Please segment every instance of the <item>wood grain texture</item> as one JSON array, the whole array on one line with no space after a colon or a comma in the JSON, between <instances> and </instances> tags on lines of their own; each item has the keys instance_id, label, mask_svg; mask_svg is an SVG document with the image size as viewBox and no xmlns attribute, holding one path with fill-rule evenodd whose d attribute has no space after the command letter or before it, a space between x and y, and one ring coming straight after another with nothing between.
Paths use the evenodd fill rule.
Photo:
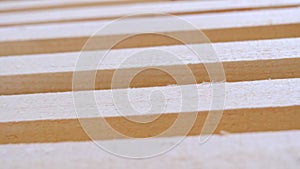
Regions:
<instances>
[{"instance_id":1,"label":"wood grain texture","mask_svg":"<svg viewBox=\"0 0 300 169\"><path fill-rule=\"evenodd\" d=\"M73 141L85 141L90 139L84 131L77 117L84 123L88 123L95 131L100 131L96 138L97 140L108 139L125 138L124 137L112 131L116 130L125 135L135 138L139 138L155 136L169 128L177 118L180 113L187 121L195 115L197 115L196 120L188 135L198 135L203 127L204 122L207 117L208 110L215 110L210 107L212 97L211 84L202 84L198 86L199 102L196 100L197 105L192 105L197 98L190 96L183 98L188 102L182 107L181 101L181 94L179 86L169 87L161 87L138 89L130 89L129 102L137 111L128 111L127 106L123 107L121 106L115 107L114 96L120 99L121 95L115 96L109 91L103 90L95 92L95 97L98 109L104 114L102 116L96 113L93 105L83 103L76 109L85 110L84 114L81 113L77 115L74 106L72 92L10 96L0 96L0 103L3 108L1 115L0 132L1 144L16 143L50 142ZM300 116L299 79L288 79L284 80L274 80L231 83L226 83L225 99L223 116L215 132L216 135L223 130L234 133L288 130L300 129ZM155 90L160 91L164 94L165 108L160 112L161 102L149 102L149 96ZM166 136L183 135L186 123L182 123ZM149 123L135 123L123 117L132 119L145 120L157 119ZM117 92L129 91L126 88L121 90L113 90ZM192 85L187 85L185 89L192 89ZM149 112L140 114L146 110L150 111ZM149 110L149 103L153 107ZM105 125L107 121L111 126ZM119 116L121 112L124 116Z\"/></svg>"},{"instance_id":2,"label":"wood grain texture","mask_svg":"<svg viewBox=\"0 0 300 169\"><path fill-rule=\"evenodd\" d=\"M117 83L119 88L128 88L126 80L130 79L131 72L136 72L141 71L131 82L129 87L140 87L163 86L179 83L172 76L163 70L170 70L175 76L188 76L181 70L190 69L197 83L208 82L211 80L203 63L210 64L206 60L202 61L190 50L183 46L169 46L165 47L161 47L130 49L115 50L110 52L102 61L95 77L95 88L91 87L87 84L75 90L111 89L113 77L117 71L125 74L113 83ZM300 42L299 38L295 39L287 39L239 42L221 43L212 44L219 60L223 65L226 77L226 81L231 82L272 79L300 78L300 61L299 56L300 50L297 46ZM63 53L59 54L29 55L11 57L0 57L0 94L4 95L38 93L72 91L72 83L76 62L81 53ZM152 51L168 51L181 61L173 60L161 53L161 57L155 56L157 53ZM136 55L134 61L127 64L121 64L124 60L132 55ZM77 70L86 70L87 72L92 69L88 67L78 67ZM179 84L190 84L191 82L187 80ZM150 51L149 53L143 53L143 51ZM93 55L97 56L97 52L95 52Z\"/></svg>"},{"instance_id":3,"label":"wood grain texture","mask_svg":"<svg viewBox=\"0 0 300 169\"><path fill-rule=\"evenodd\" d=\"M0 15L0 27L7 26L34 25L38 24L61 23L72 22L89 21L110 20L119 18L127 15L141 13L149 13L142 16L143 17L156 17L155 13L166 13L174 15L202 14L209 13L227 12L236 11L244 11L268 9L281 8L288 8L300 6L300 0L284 1L285 0L248 1L241 1L238 3L232 0L227 0L225 1L180 1L147 3L129 4L114 6L94 6L77 8L54 10L34 11L20 12Z\"/></svg>"},{"instance_id":4,"label":"wood grain texture","mask_svg":"<svg viewBox=\"0 0 300 169\"><path fill-rule=\"evenodd\" d=\"M193 24L196 29L200 29L213 42L242 41L248 40L271 39L280 38L299 37L299 17L295 17L300 8L292 8L288 9L266 10L256 11L195 15L188 15L182 16L182 19ZM32 54L45 53L65 52L80 51L88 39L93 34L109 22L100 21L98 22L86 22L51 25L29 26L24 26L0 29L0 56ZM189 44L208 42L203 39L195 38L199 36L199 31L187 26L183 26L178 20L162 17L158 18L136 18L116 23L116 29L108 31L102 35L93 37L93 44L89 46L85 49L89 50L106 49L108 44L126 35L132 35L138 33L142 34L133 36L112 47L115 49L120 48L128 48L154 46L170 45L183 44L179 41L165 36L163 36L156 33L164 33L169 36L185 38ZM159 23L160 27L154 26Z\"/></svg>"},{"instance_id":5,"label":"wood grain texture","mask_svg":"<svg viewBox=\"0 0 300 169\"><path fill-rule=\"evenodd\" d=\"M117 157L104 151L92 142L79 142L31 144L5 145L0 145L0 153L2 157L0 161L3 168L13 168L17 169L27 167L34 168L38 167L49 168L62 168L71 169L100 168L124 168L124 166L131 168L143 168L147 169L154 168L164 168L168 167L177 168L202 168L209 169L222 168L227 169L240 168L251 169L256 168L293 169L297 169L299 165L299 155L300 147L299 143L300 135L300 131L288 131L284 132L255 133L239 134L231 134L222 136L214 135L205 144L199 144L199 137L188 137L179 145L165 154L152 158L137 160ZM163 138L164 141L172 143L173 138Z\"/></svg>"}]
</instances>

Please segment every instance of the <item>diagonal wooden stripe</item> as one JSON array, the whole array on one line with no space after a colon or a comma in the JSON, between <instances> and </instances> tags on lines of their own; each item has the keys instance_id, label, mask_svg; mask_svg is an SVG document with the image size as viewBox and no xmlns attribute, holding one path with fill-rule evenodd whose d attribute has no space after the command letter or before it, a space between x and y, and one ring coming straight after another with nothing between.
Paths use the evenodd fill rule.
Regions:
<instances>
[{"instance_id":1,"label":"diagonal wooden stripe","mask_svg":"<svg viewBox=\"0 0 300 169\"><path fill-rule=\"evenodd\" d=\"M159 168L171 167L177 169L186 167L191 168L199 167L207 169L213 169L217 167L221 167L225 169L238 168L250 169L255 168L268 167L281 169L290 168L297 168L299 164L298 156L300 149L298 141L300 138L300 131L286 131L284 132L269 132L261 133L231 134L221 136L215 135L204 144L199 144L199 137L188 137L178 146L162 155L141 160L122 158L110 154L91 142L80 142L29 144L7 145L0 145L0 152L3 156L0 161L4 168L22 168L25 166L32 168L39 166L45 166L46 169L51 168L68 168L85 169L87 166L92 169L103 168L139 168L150 169L154 167ZM172 143L176 138L163 138L159 140L168 143ZM159 141L156 139L152 139L148 141Z\"/></svg>"},{"instance_id":2,"label":"diagonal wooden stripe","mask_svg":"<svg viewBox=\"0 0 300 169\"><path fill-rule=\"evenodd\" d=\"M125 49L113 51L102 61L95 78L95 89L111 89L112 79L116 70L124 75L114 80L114 84L118 84L118 88L162 86L169 85L177 83L171 75L163 70L170 70L174 75L182 77L188 76L181 70L190 69L197 83L207 82L211 81L203 62L198 60L197 56L191 51L184 46L171 46L167 47L163 47L132 49ZM226 81L231 82L273 79L300 78L300 59L298 54L300 50L297 46L299 39L280 39L276 40L236 42L214 44L217 56L222 63L226 77ZM38 93L71 91L73 75L77 59L80 53L63 53L55 54L8 57L4 57L0 58L0 94L4 95ZM170 61L169 56L153 59L151 50L171 51L174 56L178 58L181 62ZM130 64L122 65L121 62L135 52L137 53L141 52L139 59ZM94 88L89 86L89 80L80 87L75 90L93 90ZM130 79L130 74L141 71L131 82L128 87L126 80ZM90 70L88 66L87 68L79 68L78 70L87 70L82 72L87 74ZM182 84L190 84L190 81L185 80L180 82ZM142 54L143 51L150 51L148 55ZM213 65L213 63L208 64L205 60L206 65ZM97 53L92 54L97 55Z\"/></svg>"},{"instance_id":3,"label":"diagonal wooden stripe","mask_svg":"<svg viewBox=\"0 0 300 169\"><path fill-rule=\"evenodd\" d=\"M299 31L300 21L298 17L292 17L299 12L299 8L290 8L292 9L269 10L245 12L226 13L214 14L196 15L181 17L185 20L193 24L196 29L201 29L212 42L221 42L236 41L255 40L296 37L300 36ZM64 24L20 27L12 28L4 28L0 29L0 55L3 56L29 54L64 52L80 51L90 36L109 22L87 22L89 23ZM118 40L125 35L130 35L142 32L142 34L136 35L121 42L114 46L113 49L155 46L183 44L179 41L165 36L163 36L156 33L165 33L166 35L184 38L191 44L207 42L207 41L194 37L199 37L199 31L183 26L178 26L179 22L172 20L172 23L168 18L163 17L155 18L133 19L117 23L118 29L107 32L102 36L96 36L92 39L94 43L86 48L88 50L107 49L109 43ZM165 26L156 27L156 23L165 24Z\"/></svg>"},{"instance_id":4,"label":"diagonal wooden stripe","mask_svg":"<svg viewBox=\"0 0 300 169\"><path fill-rule=\"evenodd\" d=\"M138 2L131 0L89 0L81 1L83 0L64 1L56 0L52 0L50 1L13 1L1 2L0 5L0 13L17 12L31 11L52 10L58 9L79 8L84 7L99 6L109 6L114 5L129 4L133 4ZM159 0L140 0L139 3L144 2L156 2Z\"/></svg>"},{"instance_id":5,"label":"diagonal wooden stripe","mask_svg":"<svg viewBox=\"0 0 300 169\"><path fill-rule=\"evenodd\" d=\"M9 26L32 25L41 24L74 22L89 21L110 20L120 18L120 17L132 14L149 12L153 14L145 14L141 17L156 17L155 13L166 13L174 15L188 15L195 14L216 13L221 12L244 11L257 10L287 8L298 7L300 4L300 0L284 1L280 0L252 1L242 1L238 3L231 0L225 1L183 1L167 2L145 3L137 4L112 6L108 7L98 6L83 7L79 8L56 10L31 11L7 14L0 15L0 26Z\"/></svg>"},{"instance_id":6,"label":"diagonal wooden stripe","mask_svg":"<svg viewBox=\"0 0 300 169\"><path fill-rule=\"evenodd\" d=\"M161 112L156 112L157 108L160 104L151 102L153 108L149 113L142 115L138 114L121 107L116 109L110 91L98 91L95 93L97 106L104 115L101 117L93 113L93 106L84 104L80 106L80 110L85 110L86 114L79 114L81 122L88 123L90 128L98 132L97 139L111 139L122 138L120 135L114 132L116 130L125 135L132 137L145 137L154 136L170 128L180 113L182 118L188 120L197 114L196 120L191 130L188 135L198 135L202 128L204 122L210 109L211 93L209 84L205 85L198 85L199 99L199 107L195 109L188 105L179 112L176 112L177 108L181 106L181 95L178 87L170 87L142 89L131 89L133 96L129 103L136 106L144 107L148 104L147 95L156 90L162 91L166 100L166 109ZM215 132L216 135L223 130L234 133L268 131L289 130L300 129L300 115L299 110L300 100L298 96L299 90L299 79L288 79L286 80L274 80L232 83L226 83L224 113L220 122ZM0 105L4 108L1 114L0 132L1 144L16 143L51 142L72 141L87 141L89 138L84 131L77 118L73 104L72 93L53 93L51 94L4 96L0 96ZM177 125L173 129L167 136L185 135L184 128L189 124L181 123ZM158 118L150 123L137 123L130 121L119 115L119 111L131 119L146 120ZM185 100L192 103L195 98L188 96ZM192 85L184 87L191 88ZM107 121L111 126L106 125Z\"/></svg>"}]
</instances>

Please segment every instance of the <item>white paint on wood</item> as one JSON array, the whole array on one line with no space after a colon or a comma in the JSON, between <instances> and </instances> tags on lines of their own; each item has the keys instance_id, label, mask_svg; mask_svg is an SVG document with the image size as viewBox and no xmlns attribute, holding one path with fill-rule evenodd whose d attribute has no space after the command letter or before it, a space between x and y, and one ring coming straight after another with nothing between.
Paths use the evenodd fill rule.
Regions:
<instances>
[{"instance_id":1,"label":"white paint on wood","mask_svg":"<svg viewBox=\"0 0 300 169\"><path fill-rule=\"evenodd\" d=\"M296 6L300 5L300 0L292 0L288 1L282 0L247 1L237 2L233 0L227 0L225 1L196 1L188 2L184 1L148 3L112 6L105 7L101 6L96 6L66 9L62 9L38 11L30 11L4 14L0 14L0 26L11 25L33 24L42 23L52 22L53 23L57 22L72 21L94 20L109 19L115 19L124 16L137 13L143 13L147 12L154 13L163 13L180 14L213 12L243 10L248 10L258 8L278 8L282 6Z\"/></svg>"},{"instance_id":2,"label":"white paint on wood","mask_svg":"<svg viewBox=\"0 0 300 169\"><path fill-rule=\"evenodd\" d=\"M150 66L165 66L169 65L207 63L210 60L201 60L190 50L185 46L177 45L175 46L166 46L152 47L128 49L121 49L111 50L98 67L99 70L123 68L145 67ZM282 39L240 42L214 43L212 45L220 62L231 62L263 60L291 58L299 58L300 49L297 44L300 44L300 38L291 38L287 39ZM79 52L72 52L68 53L62 53L46 54L0 57L0 75L3 76L22 74L49 73L58 72L70 72L74 71L77 60L81 53ZM165 51L170 53L180 61L170 60L169 57L160 57L157 60L152 58L158 58L152 55L151 51L159 51ZM132 55L139 55L140 52L141 57L135 57L135 59L125 64L121 64L124 60ZM79 68L77 70L92 70L88 66ZM94 53L94 57L97 57L97 53L101 53L101 51L89 52L85 53ZM201 44L193 44L190 46L204 46ZM142 51L149 51L151 52L146 53Z\"/></svg>"},{"instance_id":3,"label":"white paint on wood","mask_svg":"<svg viewBox=\"0 0 300 169\"><path fill-rule=\"evenodd\" d=\"M98 108L103 114L102 116L92 111L93 105L82 104L80 108L86 109L87 113L84 115L80 114L81 117L113 117L120 116L119 111L125 115L147 115L163 113L177 112L181 110L182 112L205 111L212 109L210 107L212 96L212 84L205 83L197 85L199 97L198 108L196 109L186 106L185 109L181 109L181 90L180 86L155 87L149 88L121 89L114 89L115 94L119 97L123 93L128 92L129 101L130 105L119 107L117 112L113 100L113 93L109 90L103 90L95 91L95 96ZM299 88L300 79L288 79L282 80L270 80L232 83L225 83L225 100L224 109L234 109L251 108L251 109L267 107L279 107L300 105L300 86ZM23 95L0 96L0 107L3 109L0 113L0 122L26 121L35 120L77 118L72 97L72 92L64 92L62 93L50 93ZM161 112L161 102L154 101L150 101L150 96L153 91L163 92L164 99L157 97L156 100L166 101L165 108ZM195 103L195 99L190 94L186 100L190 103ZM183 87L193 92L193 85L184 85ZM129 111L128 106L133 106L133 111ZM79 92L84 95L86 91ZM152 111L148 112L151 108L153 106ZM127 96L123 99L128 99Z\"/></svg>"},{"instance_id":4,"label":"white paint on wood","mask_svg":"<svg viewBox=\"0 0 300 169\"><path fill-rule=\"evenodd\" d=\"M142 168L146 169L155 168L191 168L213 169L217 168L230 169L242 168L245 169L262 168L285 169L298 169L300 162L300 130L295 131L273 132L238 134L231 134L222 136L218 135L213 135L205 144L199 144L199 137L187 137L183 142L173 149L165 154L153 158L140 160L136 160L117 157L105 152L92 142L76 142L54 143L32 144L0 145L0 162L2 168L12 168L16 169L29 168L62 168L69 169L104 168ZM171 142L176 138L160 138L162 141Z\"/></svg>"},{"instance_id":5,"label":"white paint on wood","mask_svg":"<svg viewBox=\"0 0 300 169\"><path fill-rule=\"evenodd\" d=\"M195 28L203 30L208 29L234 28L243 27L274 25L300 23L300 18L296 16L300 11L300 7L294 7L296 8L283 9L240 12L221 13L215 14L191 15L180 16L180 18L188 22L193 24ZM62 23L61 24L30 26L24 26L4 28L0 28L0 40L1 42L41 39L67 38L76 37L89 37L97 31L111 22L112 21L99 21L95 22ZM120 21L116 24L116 29L103 32L103 35L130 34L134 33L157 32L187 31L191 30L191 26L185 26L176 19L167 17L161 17L157 18L137 18ZM156 26L158 22L161 26Z\"/></svg>"},{"instance_id":6,"label":"white paint on wood","mask_svg":"<svg viewBox=\"0 0 300 169\"><path fill-rule=\"evenodd\" d=\"M113 4L120 3L118 4L125 3L131 3L134 1L126 0L83 0L85 1L79 0L66 1L56 0L52 0L50 1L44 0L40 1L1 1L0 4L0 12L6 12L25 11L30 10L45 9L62 8L67 6L68 7L78 7L86 5L93 5L97 4L98 5ZM148 0L149 3L152 0Z\"/></svg>"}]
</instances>

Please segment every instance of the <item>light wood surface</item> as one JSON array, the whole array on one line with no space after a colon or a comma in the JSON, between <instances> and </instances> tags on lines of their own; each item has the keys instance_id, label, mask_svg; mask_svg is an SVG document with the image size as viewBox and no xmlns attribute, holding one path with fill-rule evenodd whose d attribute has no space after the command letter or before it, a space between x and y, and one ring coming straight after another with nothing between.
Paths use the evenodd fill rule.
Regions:
<instances>
[{"instance_id":1,"label":"light wood surface","mask_svg":"<svg viewBox=\"0 0 300 169\"><path fill-rule=\"evenodd\" d=\"M189 96L182 98L179 86L171 87L163 87L135 89L129 89L130 97L129 104L133 105L137 112L113 100L128 99L126 94L123 99L122 94L128 89L113 90L120 93L112 93L108 90L102 90L94 92L98 110L95 110L93 105L84 101L77 108L78 115L76 114L73 100L73 96L84 95L89 95L86 91L75 95L70 92L64 93L35 94L31 95L0 96L0 105L4 108L1 113L0 134L1 144L14 143L49 142L72 141L78 141L89 140L89 138L83 130L77 117L84 123L87 123L98 131L97 139L107 139L122 138L122 136L112 131L116 130L127 136L134 137L141 137L154 136L170 127L174 122L180 113L187 121L195 116L197 111L197 119L188 135L198 135L201 131L204 121L207 117L207 111L216 109L210 107L212 99L212 85L208 84L200 84L198 87L199 100L193 97L193 85L184 86L186 91L191 91ZM222 130L230 132L247 132L270 131L287 130L300 129L300 121L299 107L300 103L299 94L299 79L288 79L284 80L273 80L230 83L225 84L226 91L225 92L224 114L215 132L216 135ZM148 100L150 95L155 90L161 91L164 95L164 100L157 102ZM188 123L182 123L171 132L168 136L177 135L184 135L185 125L190 125ZM158 118L150 123L137 123L129 121L119 114L120 113L127 117L144 121ZM149 103L152 107L148 114L138 113L149 109ZM215 97L221 97L223 96L215 92ZM106 120L113 128L106 126ZM186 101L182 104L181 99ZM164 106L166 109L159 109Z\"/></svg>"},{"instance_id":2,"label":"light wood surface","mask_svg":"<svg viewBox=\"0 0 300 169\"><path fill-rule=\"evenodd\" d=\"M232 0L200 1L144 0L140 1L126 0L44 0L40 1L0 1L0 168L7 169L40 168L85 168L186 168L205 169L222 168L227 169L252 168L298 169L300 165L300 41L300 0ZM156 150L151 146L158 142L163 147L168 147L185 138L178 146L164 154L156 157L137 160L120 157L120 153L113 155L100 148L99 144L110 145L112 149L134 151L138 158L143 151L150 154ZM144 14L116 21L119 17L144 12ZM200 58L188 47L203 49ZM107 48L112 49L104 58L100 58ZM152 13L164 13L174 15L174 18ZM202 137L209 138L204 144L199 144ZM137 140L149 143L149 145L137 144ZM119 42L124 36L128 39Z\"/></svg>"},{"instance_id":3,"label":"light wood surface","mask_svg":"<svg viewBox=\"0 0 300 169\"><path fill-rule=\"evenodd\" d=\"M129 87L141 87L162 86L174 84L178 83L183 84L190 84L190 81L178 82L174 80L174 75L179 76L189 76L181 71L189 68L197 83L210 82L215 77L209 77L208 71L212 70L206 69L204 63L211 63L205 58L199 58L189 49L185 46L169 46L167 47L140 48L138 49L124 49L112 51L101 61L95 78L95 88L87 85L75 90L110 89L116 69L117 71L124 74L118 80L113 82L118 84L118 88L128 88L126 80L130 78L131 72L137 72L143 70L130 83ZM298 38L292 39L285 39L258 41L237 42L223 43L216 43L206 48L214 48L219 61L223 64L227 82L232 82L271 79L300 78L300 60L298 54L300 50L297 46L300 42ZM68 53L18 56L12 57L0 57L0 94L4 95L19 94L54 92L63 92L72 90L72 81L74 74L75 66L80 53ZM125 59L131 57L132 54L136 59L128 64L122 64ZM78 66L76 70L87 71L93 70L93 67L82 67ZM164 51L171 52L172 57L162 56ZM98 54L90 52L93 57L97 58ZM171 70L173 77L164 70ZM159 50L163 53L154 56ZM172 60L173 57L177 57L177 60ZM143 51L151 51L144 54ZM85 53L83 57L89 57Z\"/></svg>"},{"instance_id":4,"label":"light wood surface","mask_svg":"<svg viewBox=\"0 0 300 169\"><path fill-rule=\"evenodd\" d=\"M286 132L255 133L239 134L232 134L221 136L216 135L211 137L205 144L199 144L199 137L187 137L181 144L165 154L152 158L140 160L123 158L112 155L99 148L98 146L91 142L78 142L56 143L5 145L0 145L0 153L2 156L0 160L2 168L13 168L17 169L26 167L33 168L62 168L70 169L103 168L145 168L145 169L170 167L179 169L184 168L198 169L199 168L211 169L220 168L229 169L242 168L247 169L260 168L289 169L297 169L299 165L299 155L300 147L299 143L300 135L300 131L290 131ZM172 138L162 139L167 142L172 142Z\"/></svg>"},{"instance_id":5,"label":"light wood surface","mask_svg":"<svg viewBox=\"0 0 300 169\"><path fill-rule=\"evenodd\" d=\"M186 43L200 43L207 42L206 38L201 38L200 33L198 29L202 30L212 42L216 42L237 41L296 37L300 37L299 28L300 19L295 14L299 13L299 8L290 8L288 9L283 9L263 10L243 12L221 13L215 14L185 15L180 18L192 24L194 27L187 23L181 22L176 18L163 17L157 18L135 18L128 20L115 23L113 30L106 31L102 32L101 36L94 36L92 40L93 43L86 47L87 50L105 49L110 48L109 44L127 35L142 34L131 37L117 44L112 48L126 48L182 44L177 38L185 39ZM64 23L52 25L26 26L3 28L0 29L0 56L17 55L45 53L64 52L80 51L90 36L109 23L109 21L92 22ZM175 39L154 33L165 33L165 35L176 37ZM158 28L157 23L161 23Z\"/></svg>"},{"instance_id":6,"label":"light wood surface","mask_svg":"<svg viewBox=\"0 0 300 169\"><path fill-rule=\"evenodd\" d=\"M172 14L177 16L181 15L194 14L215 13L222 12L241 11L260 10L265 9L288 8L300 6L300 0L294 0L287 1L283 0L276 0L254 1L248 0L237 3L233 0L227 0L223 1L182 1L160 2L129 4L114 6L95 6L77 8L53 10L35 11L17 12L19 13L0 14L0 26L8 26L31 25L42 24L57 23L74 22L87 21L108 20L117 19L123 16L134 14L149 12L150 13L165 13ZM156 15L150 14L142 16L154 17Z\"/></svg>"},{"instance_id":7,"label":"light wood surface","mask_svg":"<svg viewBox=\"0 0 300 169\"><path fill-rule=\"evenodd\" d=\"M84 0L86 1L78 0L67 1L55 0L47 1L49 0L44 0L42 1L1 1L0 4L0 13L17 12L30 11L51 10L59 9L78 8L82 7L101 6L119 5L124 4L131 4L138 3L136 2L138 1L130 0ZM159 0L139 0L138 2L157 2Z\"/></svg>"}]
</instances>

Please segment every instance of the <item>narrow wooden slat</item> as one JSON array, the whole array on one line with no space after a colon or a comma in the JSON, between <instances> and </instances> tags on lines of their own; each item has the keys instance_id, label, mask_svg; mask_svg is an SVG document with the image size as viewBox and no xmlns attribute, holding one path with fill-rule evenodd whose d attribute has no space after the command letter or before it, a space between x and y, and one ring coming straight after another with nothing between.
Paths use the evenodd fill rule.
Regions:
<instances>
[{"instance_id":1,"label":"narrow wooden slat","mask_svg":"<svg viewBox=\"0 0 300 169\"><path fill-rule=\"evenodd\" d=\"M187 168L200 168L210 169L221 168L225 169L240 168L248 169L269 167L279 169L295 169L300 165L299 158L300 144L299 146L300 131L289 131L287 132L280 132L241 134L234 134L222 136L215 135L204 144L199 144L199 137L188 137L178 146L167 152L167 154L141 160L122 158L112 155L104 151L92 142L84 142L80 143L76 142L60 143L34 144L4 145L0 145L0 153L1 155L0 162L3 168L24 168L24 166L31 168L35 168L42 165L44 169L55 168L78 169L84 169L88 168L97 169L101 166L101 168L112 168L121 169L125 167L130 168L142 168L146 169L171 167L176 169ZM172 144L175 139L169 138L162 138L160 141Z\"/></svg>"},{"instance_id":2,"label":"narrow wooden slat","mask_svg":"<svg viewBox=\"0 0 300 169\"><path fill-rule=\"evenodd\" d=\"M96 82L95 89L110 89L113 76L116 70L119 72L138 72L139 70L146 69L139 74L131 83L130 87L142 87L161 86L177 83L169 74L162 72L167 69L178 76L187 76L182 74L182 69L191 69L197 83L207 82L211 80L204 65L205 61L200 61L195 54L184 46L168 46L166 47L140 48L138 49L126 49L111 51L102 61L95 78ZM245 81L271 79L296 78L300 78L300 59L298 54L300 50L297 45L300 43L300 38L295 39L287 39L241 42L219 43L213 44L217 56L223 65L227 82ZM79 53L62 53L60 54L30 55L27 56L5 57L0 58L0 94L5 95L51 92L63 92L72 90L72 83L73 73ZM148 50L149 51L171 51L175 57L177 56L181 63L174 61L166 56L154 59L156 54L150 53L147 55L141 53ZM141 54L133 63L124 65L121 64L125 59L135 52ZM117 83L126 88L129 86L122 81ZM119 77L126 80L130 74ZM80 90L90 90L95 88L83 88ZM88 66L86 69L78 68L80 70L91 70ZM188 84L191 82L187 81L183 84ZM154 67L157 69L150 69Z\"/></svg>"},{"instance_id":3,"label":"narrow wooden slat","mask_svg":"<svg viewBox=\"0 0 300 169\"><path fill-rule=\"evenodd\" d=\"M200 14L207 13L228 12L233 11L254 10L263 9L286 8L296 7L300 6L300 1L298 0L286 1L282 0L252 1L242 1L238 3L234 1L230 0L224 1L196 1L188 2L184 1L172 2L167 2L145 3L133 5L123 5L108 7L100 7L94 6L85 8L81 8L56 10L51 10L31 12L21 12L17 13L5 14L0 15L0 27L5 26L36 25L37 24L61 23L70 22L91 21L104 20L115 19L131 14L150 12L153 13L167 13L175 15ZM147 14L149 15L144 14L143 17L147 16L154 17L155 15Z\"/></svg>"},{"instance_id":4,"label":"narrow wooden slat","mask_svg":"<svg viewBox=\"0 0 300 169\"><path fill-rule=\"evenodd\" d=\"M88 104L81 104L80 109L87 112L83 114L79 114L80 120L101 132L96 138L100 140L121 138L123 137L114 132L116 130L127 136L134 137L147 137L154 136L170 127L174 122L180 113L183 118L187 120L197 114L196 120L191 130L188 135L199 135L209 110L212 97L211 93L212 86L208 84L198 84L199 102L194 110L195 105L185 106L180 111L181 103L181 93L179 87L160 87L129 90L131 98L129 101L130 105L138 106L140 111L149 106L149 101L147 97L153 91L157 90L163 92L166 103L166 109L159 113L158 109L161 103L151 102L152 109L149 113L141 115L137 112L128 112L126 108L120 106L116 111L115 103L112 97L112 92L107 90L95 91L95 97L99 112L104 113L103 117L93 113L93 106ZM300 90L299 85L300 79L288 79L284 80L273 80L230 83L226 83L224 111L223 116L214 134L220 133L223 130L235 133L286 130L300 129L300 116L299 109L300 101L299 96ZM0 135L0 144L17 143L50 142L73 141L85 141L90 139L86 134L82 128L75 112L72 92L65 93L38 94L28 95L6 96L0 96L0 103L3 108L1 112ZM157 119L150 123L136 123L129 121L118 114L121 113L130 118L143 120L152 119L160 113L162 113ZM183 135L186 123L181 123L167 136ZM189 95L184 98L188 105L193 103L197 99ZM184 89L192 89L192 85L187 85ZM125 92L126 89L113 91ZM106 126L107 121L111 126Z\"/></svg>"},{"instance_id":5,"label":"narrow wooden slat","mask_svg":"<svg viewBox=\"0 0 300 169\"><path fill-rule=\"evenodd\" d=\"M60 9L76 8L94 6L104 6L115 5L126 4L137 3L137 1L131 0L83 0L85 1L80 0L66 1L57 0L53 0L49 1L45 0L46 1L10 1L0 2L0 13L16 12L31 11L49 10ZM145 2L154 2L159 0L139 0L138 3Z\"/></svg>"},{"instance_id":6,"label":"narrow wooden slat","mask_svg":"<svg viewBox=\"0 0 300 169\"><path fill-rule=\"evenodd\" d=\"M260 11L242 12L212 14L194 15L184 16L181 18L191 23L198 29L202 29L203 31L212 42L238 41L264 39L296 37L300 36L299 31L300 19L295 14L299 13L299 8L293 8L289 9L267 10ZM4 28L0 29L0 56L28 54L46 53L63 52L80 51L90 36L103 26L109 22L96 22L34 26L28 26L13 28ZM102 49L106 49L109 42L119 39L125 35L129 35L141 32L141 33L147 33L132 37L113 47L116 48L126 48L156 46L182 44L182 42L163 36L150 33L167 33L167 35L178 37L183 37L187 39L187 43L203 43L203 39L195 38L200 33L196 30L193 30L174 19L170 20L170 18L161 17L159 18L143 18L133 19L116 23L117 29L112 30L101 36L96 37L92 40L96 43L86 48L91 50ZM158 23L161 23L160 27L154 26Z\"/></svg>"}]
</instances>

